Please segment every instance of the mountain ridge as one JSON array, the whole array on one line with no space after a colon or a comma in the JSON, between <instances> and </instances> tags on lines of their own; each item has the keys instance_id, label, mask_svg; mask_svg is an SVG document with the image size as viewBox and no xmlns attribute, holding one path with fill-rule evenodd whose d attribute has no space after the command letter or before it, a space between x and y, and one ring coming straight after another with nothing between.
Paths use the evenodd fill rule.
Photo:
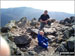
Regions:
<instances>
[{"instance_id":1,"label":"mountain ridge","mask_svg":"<svg viewBox=\"0 0 75 56\"><path fill-rule=\"evenodd\" d=\"M20 18L25 17L27 17L28 20L32 20L30 19L34 18L38 19L43 12L43 10L33 8L29 7L16 7L18 8L13 8L1 9L1 26L3 26L9 22L11 20L20 20ZM61 20L67 17L73 16L73 14L71 14L63 12L51 12L47 13L49 14L51 18L58 20Z\"/></svg>"}]
</instances>

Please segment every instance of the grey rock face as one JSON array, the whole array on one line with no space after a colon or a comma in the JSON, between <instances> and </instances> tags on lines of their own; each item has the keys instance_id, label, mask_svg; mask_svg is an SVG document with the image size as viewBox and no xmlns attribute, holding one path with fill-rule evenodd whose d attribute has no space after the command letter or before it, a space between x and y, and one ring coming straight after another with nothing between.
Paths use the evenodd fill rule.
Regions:
<instances>
[{"instance_id":1,"label":"grey rock face","mask_svg":"<svg viewBox=\"0 0 75 56\"><path fill-rule=\"evenodd\" d=\"M27 46L29 46L29 45L31 41L31 37L26 35L21 35L23 36L15 36L14 41L17 46L21 48L23 48Z\"/></svg>"},{"instance_id":2,"label":"grey rock face","mask_svg":"<svg viewBox=\"0 0 75 56\"><path fill-rule=\"evenodd\" d=\"M36 18L33 18L31 21L30 25L32 26L36 26L37 22Z\"/></svg>"},{"instance_id":3,"label":"grey rock face","mask_svg":"<svg viewBox=\"0 0 75 56\"><path fill-rule=\"evenodd\" d=\"M71 41L66 42L68 43L62 44L57 48L57 51L62 52L74 52L74 43L75 42Z\"/></svg>"},{"instance_id":4,"label":"grey rock face","mask_svg":"<svg viewBox=\"0 0 75 56\"><path fill-rule=\"evenodd\" d=\"M71 26L73 22L74 24L75 20L75 16L71 16L70 18L65 18L65 19L60 21L59 23L67 26Z\"/></svg>"},{"instance_id":5,"label":"grey rock face","mask_svg":"<svg viewBox=\"0 0 75 56\"><path fill-rule=\"evenodd\" d=\"M25 17L21 18L21 20L17 21L16 24L18 27L25 27L27 20L27 19L28 18Z\"/></svg>"},{"instance_id":6,"label":"grey rock face","mask_svg":"<svg viewBox=\"0 0 75 56\"><path fill-rule=\"evenodd\" d=\"M34 29L28 28L27 31L29 33L31 33L29 34L33 37L31 38L36 38L39 31L39 29Z\"/></svg>"},{"instance_id":7,"label":"grey rock face","mask_svg":"<svg viewBox=\"0 0 75 56\"><path fill-rule=\"evenodd\" d=\"M2 33L7 33L10 29L7 27L2 27L1 30Z\"/></svg>"}]
</instances>

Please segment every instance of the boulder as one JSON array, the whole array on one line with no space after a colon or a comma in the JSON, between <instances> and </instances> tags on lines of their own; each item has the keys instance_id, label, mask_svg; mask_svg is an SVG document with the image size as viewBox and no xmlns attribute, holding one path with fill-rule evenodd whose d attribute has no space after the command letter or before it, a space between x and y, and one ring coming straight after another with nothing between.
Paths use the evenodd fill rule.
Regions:
<instances>
[{"instance_id":1,"label":"boulder","mask_svg":"<svg viewBox=\"0 0 75 56\"><path fill-rule=\"evenodd\" d=\"M10 29L7 27L2 27L1 30L2 33L7 33Z\"/></svg>"},{"instance_id":2,"label":"boulder","mask_svg":"<svg viewBox=\"0 0 75 56\"><path fill-rule=\"evenodd\" d=\"M47 35L48 39L55 39L56 37L52 35L48 35L48 37Z\"/></svg>"},{"instance_id":3,"label":"boulder","mask_svg":"<svg viewBox=\"0 0 75 56\"><path fill-rule=\"evenodd\" d=\"M56 32L56 29L54 28L44 28L44 32L46 32L47 34L47 32L51 33Z\"/></svg>"},{"instance_id":4,"label":"boulder","mask_svg":"<svg viewBox=\"0 0 75 56\"><path fill-rule=\"evenodd\" d=\"M7 23L9 24L4 25L7 27L11 29L12 28L17 28L17 25L14 23L17 21L14 20L12 20Z\"/></svg>"},{"instance_id":5,"label":"boulder","mask_svg":"<svg viewBox=\"0 0 75 56\"><path fill-rule=\"evenodd\" d=\"M48 38L48 42L51 44L56 38L56 37L52 35L48 35L47 38Z\"/></svg>"},{"instance_id":6,"label":"boulder","mask_svg":"<svg viewBox=\"0 0 75 56\"><path fill-rule=\"evenodd\" d=\"M52 23L56 21L55 19L50 19L51 24Z\"/></svg>"},{"instance_id":7,"label":"boulder","mask_svg":"<svg viewBox=\"0 0 75 56\"><path fill-rule=\"evenodd\" d=\"M72 26L74 23L75 25L74 21L75 23L75 16L71 16L70 18L65 18L64 20L60 20L60 22L59 23L64 25L67 26Z\"/></svg>"},{"instance_id":8,"label":"boulder","mask_svg":"<svg viewBox=\"0 0 75 56\"><path fill-rule=\"evenodd\" d=\"M57 51L62 52L67 52L65 51L70 52L74 52L74 44L75 38L73 37L70 38L66 41L68 42L62 42L61 44L57 49Z\"/></svg>"},{"instance_id":9,"label":"boulder","mask_svg":"<svg viewBox=\"0 0 75 56\"><path fill-rule=\"evenodd\" d=\"M60 22L59 23L64 25L65 24L64 20L60 20Z\"/></svg>"},{"instance_id":10,"label":"boulder","mask_svg":"<svg viewBox=\"0 0 75 56\"><path fill-rule=\"evenodd\" d=\"M59 22L60 24L69 25L71 22L70 18L64 18L66 19L62 20Z\"/></svg>"},{"instance_id":11,"label":"boulder","mask_svg":"<svg viewBox=\"0 0 75 56\"><path fill-rule=\"evenodd\" d=\"M29 47L29 46L31 42L31 37L27 35L24 35L20 36L13 36L15 37L14 40L15 44L19 47L22 48Z\"/></svg>"},{"instance_id":12,"label":"boulder","mask_svg":"<svg viewBox=\"0 0 75 56\"><path fill-rule=\"evenodd\" d=\"M32 26L36 26L37 22L36 18L33 18L31 21L30 25Z\"/></svg>"},{"instance_id":13,"label":"boulder","mask_svg":"<svg viewBox=\"0 0 75 56\"><path fill-rule=\"evenodd\" d=\"M37 54L35 51L28 51L29 55L33 55L33 56Z\"/></svg>"},{"instance_id":14,"label":"boulder","mask_svg":"<svg viewBox=\"0 0 75 56\"><path fill-rule=\"evenodd\" d=\"M65 21L65 25L67 23L71 23L70 18L65 18L64 23Z\"/></svg>"},{"instance_id":15,"label":"boulder","mask_svg":"<svg viewBox=\"0 0 75 56\"><path fill-rule=\"evenodd\" d=\"M62 44L56 49L56 53L57 51L62 52L67 52L67 50L63 44Z\"/></svg>"},{"instance_id":16,"label":"boulder","mask_svg":"<svg viewBox=\"0 0 75 56\"><path fill-rule=\"evenodd\" d=\"M66 48L69 52L74 52L74 42L73 41L69 41L65 44L67 45Z\"/></svg>"},{"instance_id":17,"label":"boulder","mask_svg":"<svg viewBox=\"0 0 75 56\"><path fill-rule=\"evenodd\" d=\"M22 17L19 21L15 22L16 25L21 28L24 27L25 27L25 26L27 22L27 18L26 17Z\"/></svg>"},{"instance_id":18,"label":"boulder","mask_svg":"<svg viewBox=\"0 0 75 56\"><path fill-rule=\"evenodd\" d=\"M51 44L52 47L58 47L60 45L58 44L54 42L54 43Z\"/></svg>"},{"instance_id":19,"label":"boulder","mask_svg":"<svg viewBox=\"0 0 75 56\"><path fill-rule=\"evenodd\" d=\"M27 32L29 32L32 37L32 38L36 38L38 33L39 29L28 29Z\"/></svg>"},{"instance_id":20,"label":"boulder","mask_svg":"<svg viewBox=\"0 0 75 56\"><path fill-rule=\"evenodd\" d=\"M55 39L56 44L57 43L60 43L64 41L63 38L59 38Z\"/></svg>"},{"instance_id":21,"label":"boulder","mask_svg":"<svg viewBox=\"0 0 75 56\"><path fill-rule=\"evenodd\" d=\"M49 34L56 36L56 29L54 28L44 28L44 31L46 35L50 35Z\"/></svg>"},{"instance_id":22,"label":"boulder","mask_svg":"<svg viewBox=\"0 0 75 56\"><path fill-rule=\"evenodd\" d=\"M21 56L22 54L22 53L18 47L17 48L16 44L7 38L8 39L4 39L8 42L10 48L10 52L12 56L19 56L20 55ZM8 37L8 36L7 35L7 37Z\"/></svg>"},{"instance_id":23,"label":"boulder","mask_svg":"<svg viewBox=\"0 0 75 56\"><path fill-rule=\"evenodd\" d=\"M28 28L26 32L31 33L32 32L36 34L38 34L39 30L40 29L36 29Z\"/></svg>"},{"instance_id":24,"label":"boulder","mask_svg":"<svg viewBox=\"0 0 75 56\"><path fill-rule=\"evenodd\" d=\"M31 31L32 31L37 34L38 34L39 30L37 29L31 29Z\"/></svg>"},{"instance_id":25,"label":"boulder","mask_svg":"<svg viewBox=\"0 0 75 56\"><path fill-rule=\"evenodd\" d=\"M74 28L70 28L66 29L63 33L64 33L64 38L71 38L69 37L74 36Z\"/></svg>"},{"instance_id":26,"label":"boulder","mask_svg":"<svg viewBox=\"0 0 75 56\"><path fill-rule=\"evenodd\" d=\"M71 16L70 19L71 19L71 23L75 22L75 16Z\"/></svg>"}]
</instances>

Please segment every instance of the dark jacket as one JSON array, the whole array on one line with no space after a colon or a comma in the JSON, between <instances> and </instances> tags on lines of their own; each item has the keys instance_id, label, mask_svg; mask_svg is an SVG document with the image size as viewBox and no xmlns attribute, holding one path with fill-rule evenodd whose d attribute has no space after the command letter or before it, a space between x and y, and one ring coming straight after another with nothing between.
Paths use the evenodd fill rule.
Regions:
<instances>
[{"instance_id":1,"label":"dark jacket","mask_svg":"<svg viewBox=\"0 0 75 56\"><path fill-rule=\"evenodd\" d=\"M44 21L50 18L48 14L46 15L42 14L39 19L40 22L40 19Z\"/></svg>"}]
</instances>

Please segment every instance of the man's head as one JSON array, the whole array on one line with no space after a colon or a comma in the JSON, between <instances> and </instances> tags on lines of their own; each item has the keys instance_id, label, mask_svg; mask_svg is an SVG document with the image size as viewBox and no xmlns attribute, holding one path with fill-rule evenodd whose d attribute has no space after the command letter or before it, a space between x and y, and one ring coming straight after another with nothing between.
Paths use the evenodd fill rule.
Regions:
<instances>
[{"instance_id":1,"label":"man's head","mask_svg":"<svg viewBox=\"0 0 75 56\"><path fill-rule=\"evenodd\" d=\"M47 15L48 11L46 9L44 12L44 15Z\"/></svg>"},{"instance_id":2,"label":"man's head","mask_svg":"<svg viewBox=\"0 0 75 56\"><path fill-rule=\"evenodd\" d=\"M44 35L44 31L40 31L40 35Z\"/></svg>"}]
</instances>

